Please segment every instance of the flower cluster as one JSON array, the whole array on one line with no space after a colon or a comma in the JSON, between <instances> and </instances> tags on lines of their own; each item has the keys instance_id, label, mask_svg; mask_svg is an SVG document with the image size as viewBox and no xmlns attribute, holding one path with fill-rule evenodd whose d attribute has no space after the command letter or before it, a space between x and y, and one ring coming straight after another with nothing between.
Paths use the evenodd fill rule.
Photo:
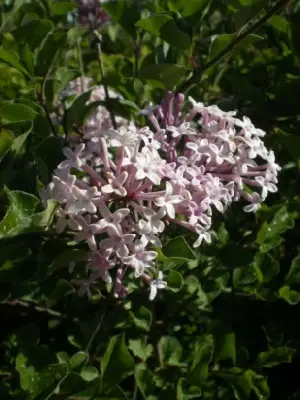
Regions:
<instances>
[{"instance_id":1,"label":"flower cluster","mask_svg":"<svg viewBox=\"0 0 300 400\"><path fill-rule=\"evenodd\" d=\"M204 241L211 242L210 231L214 207L221 213L233 202L241 199L246 200L245 211L256 211L269 192L276 192L277 174L280 168L275 162L274 153L267 150L262 140L265 132L255 127L248 118L237 119L234 112L224 112L214 105L206 107L190 98L191 108L187 113L182 114L183 95L170 92L159 106L152 106L140 112L148 117L153 127L137 128L134 124L114 130L88 132L74 151L68 148L63 149L66 159L57 167L52 182L40 193L44 202L51 197L60 203L56 228L59 233L67 229L74 233L75 241L86 241L90 249L88 265L90 276L81 289L87 291L91 283L100 278L106 282L112 282L111 272L114 268L114 291L116 296L125 296L128 290L124 283L125 274L131 270L135 276L150 285L150 299L154 298L158 289L166 287L161 272L157 273L155 261L157 254L155 248L162 246L160 236L171 225L175 224L194 233L196 237L193 247L197 247Z\"/></svg>"},{"instance_id":2,"label":"flower cluster","mask_svg":"<svg viewBox=\"0 0 300 400\"><path fill-rule=\"evenodd\" d=\"M110 17L103 8L101 8L100 0L77 0L78 6L78 13L81 24L91 26L92 29L95 29L106 22L109 21Z\"/></svg>"}]
</instances>

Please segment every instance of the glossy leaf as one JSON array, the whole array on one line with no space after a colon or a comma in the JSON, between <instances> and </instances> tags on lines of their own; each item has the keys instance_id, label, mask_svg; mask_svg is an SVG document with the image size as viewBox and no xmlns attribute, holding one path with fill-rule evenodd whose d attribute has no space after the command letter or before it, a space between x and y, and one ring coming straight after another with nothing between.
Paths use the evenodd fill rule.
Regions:
<instances>
[{"instance_id":1,"label":"glossy leaf","mask_svg":"<svg viewBox=\"0 0 300 400\"><path fill-rule=\"evenodd\" d=\"M28 76L28 74L27 70L22 64L18 55L18 54L13 51L8 50L1 47L0 48L0 60L5 62L12 66L25 75Z\"/></svg>"},{"instance_id":2,"label":"glossy leaf","mask_svg":"<svg viewBox=\"0 0 300 400\"><path fill-rule=\"evenodd\" d=\"M31 226L32 222L32 217L39 202L39 200L34 196L30 194L24 192L18 191L12 191L6 190L6 194L8 198L9 202L9 206L7 211L4 217L0 223L0 239L9 238L16 236L25 232Z\"/></svg>"},{"instance_id":3,"label":"glossy leaf","mask_svg":"<svg viewBox=\"0 0 300 400\"><path fill-rule=\"evenodd\" d=\"M180 290L182 288L183 284L183 279L182 275L179 272L172 270L168 273L167 282L167 287L173 291L176 292Z\"/></svg>"},{"instance_id":4,"label":"glossy leaf","mask_svg":"<svg viewBox=\"0 0 300 400\"><path fill-rule=\"evenodd\" d=\"M37 114L35 110L27 106L22 104L14 103L7 102L0 105L0 120L1 118L3 124L16 123L14 122L28 121L33 120L36 116Z\"/></svg>"},{"instance_id":5,"label":"glossy leaf","mask_svg":"<svg viewBox=\"0 0 300 400\"><path fill-rule=\"evenodd\" d=\"M212 335L205 335L198 338L195 344L193 355L193 359L190 371L189 377L189 381L196 386L201 385L208 377L209 365L212 360L213 353L214 343Z\"/></svg>"},{"instance_id":6,"label":"glossy leaf","mask_svg":"<svg viewBox=\"0 0 300 400\"><path fill-rule=\"evenodd\" d=\"M58 28L53 31L47 36L40 49L37 55L36 64L36 76L45 76L50 68L51 68L59 53L62 49L66 41L67 37L65 30L62 28Z\"/></svg>"},{"instance_id":7,"label":"glossy leaf","mask_svg":"<svg viewBox=\"0 0 300 400\"><path fill-rule=\"evenodd\" d=\"M12 133L10 131L2 129L0 132L0 162L2 159L9 150L11 147L14 141L14 137Z\"/></svg>"},{"instance_id":8,"label":"glossy leaf","mask_svg":"<svg viewBox=\"0 0 300 400\"><path fill-rule=\"evenodd\" d=\"M235 335L232 331L232 333L227 333L223 335L222 334L218 335L217 342L216 341L215 357L216 361L220 361L229 360L234 364L236 363L236 348Z\"/></svg>"},{"instance_id":9,"label":"glossy leaf","mask_svg":"<svg viewBox=\"0 0 300 400\"><path fill-rule=\"evenodd\" d=\"M158 344L158 349L160 361L162 365L166 365L175 366L180 365L180 361L182 356L183 350L183 349L180 343L175 337L171 336L165 336L160 339L160 340Z\"/></svg>"},{"instance_id":10,"label":"glossy leaf","mask_svg":"<svg viewBox=\"0 0 300 400\"><path fill-rule=\"evenodd\" d=\"M219 34L221 35L216 35L212 38L211 47L210 45L208 60L210 60L219 55L226 47L230 45L234 38L234 34ZM263 39L263 37L253 34L249 34L242 42L235 46L233 50L232 49L232 53L235 53L250 45L251 45L258 41Z\"/></svg>"},{"instance_id":11,"label":"glossy leaf","mask_svg":"<svg viewBox=\"0 0 300 400\"><path fill-rule=\"evenodd\" d=\"M17 42L24 42L28 45L30 50L32 51L38 47L53 27L52 22L46 19L35 19L23 25L14 30L12 33L14 37ZM34 35L31 33L34 32Z\"/></svg>"},{"instance_id":12,"label":"glossy leaf","mask_svg":"<svg viewBox=\"0 0 300 400\"><path fill-rule=\"evenodd\" d=\"M256 360L256 366L261 367L265 367L271 368L284 363L289 363L292 361L295 350L291 348L287 347L277 347L279 348L274 348L267 351L259 354Z\"/></svg>"},{"instance_id":13,"label":"glossy leaf","mask_svg":"<svg viewBox=\"0 0 300 400\"><path fill-rule=\"evenodd\" d=\"M80 375L82 379L88 382L90 382L94 380L99 377L99 372L96 367L90 366L86 366L88 367L85 367L81 370Z\"/></svg>"},{"instance_id":14,"label":"glossy leaf","mask_svg":"<svg viewBox=\"0 0 300 400\"><path fill-rule=\"evenodd\" d=\"M138 310L133 313L133 319L136 326L136 327L141 329L145 331L149 331L151 326L152 320L152 315L151 311L147 308L143 306L142 306L138 308Z\"/></svg>"},{"instance_id":15,"label":"glossy leaf","mask_svg":"<svg viewBox=\"0 0 300 400\"><path fill-rule=\"evenodd\" d=\"M50 9L51 15L54 17L59 16L63 16L74 9L77 5L75 1L69 1L71 2L65 1L60 1L58 2L52 3Z\"/></svg>"},{"instance_id":16,"label":"glossy leaf","mask_svg":"<svg viewBox=\"0 0 300 400\"><path fill-rule=\"evenodd\" d=\"M297 291L292 289L291 290L289 286L285 285L279 289L279 297L281 298L291 305L295 305L299 303L300 299L300 293Z\"/></svg>"},{"instance_id":17,"label":"glossy leaf","mask_svg":"<svg viewBox=\"0 0 300 400\"><path fill-rule=\"evenodd\" d=\"M144 398L147 399L154 393L156 387L154 377L152 372L143 365L141 364L136 367L135 374L135 379L136 383Z\"/></svg>"},{"instance_id":18,"label":"glossy leaf","mask_svg":"<svg viewBox=\"0 0 300 400\"><path fill-rule=\"evenodd\" d=\"M148 80L158 81L162 83L166 89L171 89L178 85L181 78L185 76L186 72L185 68L175 64L157 64L153 65L148 65L143 67L139 72L139 78L143 80L143 79Z\"/></svg>"},{"instance_id":19,"label":"glossy leaf","mask_svg":"<svg viewBox=\"0 0 300 400\"><path fill-rule=\"evenodd\" d=\"M300 283L300 256L298 256L293 259L289 272L285 279L285 282L290 285L296 285Z\"/></svg>"},{"instance_id":20,"label":"glossy leaf","mask_svg":"<svg viewBox=\"0 0 300 400\"><path fill-rule=\"evenodd\" d=\"M129 340L129 344L128 347L132 352L134 356L139 358L140 359L145 362L152 354L154 349L152 344L147 344L145 338L139 338L137 339L133 339Z\"/></svg>"},{"instance_id":21,"label":"glossy leaf","mask_svg":"<svg viewBox=\"0 0 300 400\"><path fill-rule=\"evenodd\" d=\"M179 380L177 384L176 391L176 400L186 400L195 399L193 398L199 399L201 395L201 391L198 387L194 386L190 386L186 384L186 379L183 378L179 379Z\"/></svg>"},{"instance_id":22,"label":"glossy leaf","mask_svg":"<svg viewBox=\"0 0 300 400\"><path fill-rule=\"evenodd\" d=\"M69 361L70 368L73 369L77 369L83 365L87 360L88 358L88 354L82 351L79 352L73 355L72 356Z\"/></svg>"},{"instance_id":23,"label":"glossy leaf","mask_svg":"<svg viewBox=\"0 0 300 400\"><path fill-rule=\"evenodd\" d=\"M162 251L164 256L169 259L173 259L187 261L192 261L197 259L197 258L195 254L188 244L184 237L178 237L168 241L164 247L163 245Z\"/></svg>"},{"instance_id":24,"label":"glossy leaf","mask_svg":"<svg viewBox=\"0 0 300 400\"><path fill-rule=\"evenodd\" d=\"M185 51L191 44L189 36L178 28L175 22L171 16L166 13L160 14L155 14L147 18L139 20L135 25L155 35L161 37L165 41L171 45L179 48Z\"/></svg>"},{"instance_id":25,"label":"glossy leaf","mask_svg":"<svg viewBox=\"0 0 300 400\"><path fill-rule=\"evenodd\" d=\"M101 367L102 389L105 391L114 387L125 378L134 373L134 368L135 366L134 361L127 348L125 342L125 338L124 334L120 334L111 338L108 345L107 349L101 361Z\"/></svg>"},{"instance_id":26,"label":"glossy leaf","mask_svg":"<svg viewBox=\"0 0 300 400\"><path fill-rule=\"evenodd\" d=\"M83 123L86 116L85 108L84 108L90 97L92 90L91 88L90 90L76 97L71 104L67 107L66 116L66 121L65 123L66 127L68 133L72 130L74 124L80 127Z\"/></svg>"}]
</instances>

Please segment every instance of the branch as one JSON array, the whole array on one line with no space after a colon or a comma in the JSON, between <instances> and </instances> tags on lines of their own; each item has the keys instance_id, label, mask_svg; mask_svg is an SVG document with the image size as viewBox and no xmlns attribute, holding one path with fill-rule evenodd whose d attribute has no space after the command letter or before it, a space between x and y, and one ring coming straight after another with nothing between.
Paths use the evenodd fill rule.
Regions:
<instances>
[{"instance_id":1,"label":"branch","mask_svg":"<svg viewBox=\"0 0 300 400\"><path fill-rule=\"evenodd\" d=\"M4 305L8 306L25 308L30 311L31 310L35 311L39 313L43 313L56 318L65 318L67 317L63 314L59 312L52 309L50 309L46 307L42 307L38 306L33 303L19 300L5 300L0 302L0 305Z\"/></svg>"},{"instance_id":2,"label":"branch","mask_svg":"<svg viewBox=\"0 0 300 400\"><path fill-rule=\"evenodd\" d=\"M193 74L177 91L180 92L185 92L190 86L194 84L201 79L203 72L216 64L222 60L227 56L249 35L253 33L263 26L266 21L275 14L281 11L291 0L279 0L276 4L269 8L269 9L260 19L255 22L251 24L251 20L247 22L243 28L237 32L235 37L232 42L206 64L203 68L195 70ZM249 24L251 25L247 28Z\"/></svg>"},{"instance_id":3,"label":"branch","mask_svg":"<svg viewBox=\"0 0 300 400\"><path fill-rule=\"evenodd\" d=\"M108 88L106 83L103 65L102 60L101 38L101 36L96 30L93 32L97 43L98 53L98 58L102 83L104 90L105 96L105 100L109 106L108 109L110 113L112 124L114 129L117 129L117 125L115 115L110 105L110 98Z\"/></svg>"}]
</instances>

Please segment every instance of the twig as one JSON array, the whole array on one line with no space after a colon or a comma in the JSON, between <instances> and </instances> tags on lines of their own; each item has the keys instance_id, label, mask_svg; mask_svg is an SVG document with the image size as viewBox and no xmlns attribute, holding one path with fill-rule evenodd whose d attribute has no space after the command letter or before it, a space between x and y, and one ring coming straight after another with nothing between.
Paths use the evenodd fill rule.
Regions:
<instances>
[{"instance_id":1,"label":"twig","mask_svg":"<svg viewBox=\"0 0 300 400\"><path fill-rule=\"evenodd\" d=\"M216 64L222 60L232 52L236 47L239 44L249 35L253 33L261 27L267 20L286 6L291 0L279 0L276 4L269 8L269 10L257 21L252 24L245 30L242 28L236 35L232 42L200 69L196 69L193 74L182 86L178 88L177 92L185 92L190 86L194 84L201 79L203 72ZM245 24L246 28L250 21Z\"/></svg>"},{"instance_id":2,"label":"twig","mask_svg":"<svg viewBox=\"0 0 300 400\"><path fill-rule=\"evenodd\" d=\"M45 88L48 77L50 74L51 68L49 68L49 69L45 77L44 77L41 89L41 90L39 93L36 89L36 94L39 102L44 110L48 121L51 128L52 132L54 136L58 136L56 129L51 118L50 114L46 101L45 92Z\"/></svg>"},{"instance_id":3,"label":"twig","mask_svg":"<svg viewBox=\"0 0 300 400\"><path fill-rule=\"evenodd\" d=\"M140 41L141 40L138 39L134 40L134 60L133 74L137 79L138 73L138 68L140 53Z\"/></svg>"},{"instance_id":4,"label":"twig","mask_svg":"<svg viewBox=\"0 0 300 400\"><path fill-rule=\"evenodd\" d=\"M102 57L101 40L101 36L96 30L93 32L97 43L98 54L98 58L100 70L102 84L104 89L105 97L105 99L108 105L108 110L109 110L112 123L114 129L117 129L117 125L115 116L114 111L113 111L111 106L109 93L105 78L104 70L103 66Z\"/></svg>"},{"instance_id":5,"label":"twig","mask_svg":"<svg viewBox=\"0 0 300 400\"><path fill-rule=\"evenodd\" d=\"M77 47L79 63L80 73L81 93L82 92L83 94L84 90L84 67L82 55L81 46L81 41L80 37L77 41Z\"/></svg>"},{"instance_id":6,"label":"twig","mask_svg":"<svg viewBox=\"0 0 300 400\"><path fill-rule=\"evenodd\" d=\"M85 351L88 353L90 349L95 338L99 332L101 328L104 318L106 314L107 309L104 309L102 314L97 325L92 334L85 348Z\"/></svg>"},{"instance_id":7,"label":"twig","mask_svg":"<svg viewBox=\"0 0 300 400\"><path fill-rule=\"evenodd\" d=\"M32 310L41 313L47 314L52 317L59 318L65 318L67 317L63 314L55 310L45 307L38 306L33 303L20 300L4 300L0 302L0 305L5 305L15 307L20 307L25 308L28 310Z\"/></svg>"}]
</instances>

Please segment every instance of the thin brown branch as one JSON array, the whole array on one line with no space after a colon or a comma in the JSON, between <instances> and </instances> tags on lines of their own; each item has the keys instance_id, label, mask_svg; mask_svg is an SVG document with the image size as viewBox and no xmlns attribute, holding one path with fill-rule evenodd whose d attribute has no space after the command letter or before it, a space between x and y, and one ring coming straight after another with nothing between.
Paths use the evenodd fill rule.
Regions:
<instances>
[{"instance_id":1,"label":"thin brown branch","mask_svg":"<svg viewBox=\"0 0 300 400\"><path fill-rule=\"evenodd\" d=\"M102 58L102 50L101 43L102 41L101 36L97 31L93 31L97 43L98 55L98 59L100 70L101 79L104 90L105 95L105 99L108 105L108 111L109 111L112 123L114 129L117 129L117 125L115 115L113 110L111 106L110 97L108 89L106 82L103 65Z\"/></svg>"},{"instance_id":2,"label":"thin brown branch","mask_svg":"<svg viewBox=\"0 0 300 400\"><path fill-rule=\"evenodd\" d=\"M226 57L246 38L251 34L257 31L261 27L275 14L281 11L285 7L286 7L291 0L279 0L278 2L268 9L266 13L259 19L255 22L251 23L251 20L246 23L244 27L237 32L234 38L230 44L226 47L218 54L208 62L200 69L196 69L193 74L182 86L178 88L177 92L185 92L191 86L199 81L205 71L215 65L221 61Z\"/></svg>"},{"instance_id":3,"label":"thin brown branch","mask_svg":"<svg viewBox=\"0 0 300 400\"><path fill-rule=\"evenodd\" d=\"M52 317L59 318L65 318L67 317L63 314L55 310L45 307L38 306L34 303L30 302L26 302L21 300L14 299L16 300L4 300L0 302L0 305L4 305L14 307L19 307L27 309L28 311L32 310L37 312L46 314Z\"/></svg>"}]
</instances>

